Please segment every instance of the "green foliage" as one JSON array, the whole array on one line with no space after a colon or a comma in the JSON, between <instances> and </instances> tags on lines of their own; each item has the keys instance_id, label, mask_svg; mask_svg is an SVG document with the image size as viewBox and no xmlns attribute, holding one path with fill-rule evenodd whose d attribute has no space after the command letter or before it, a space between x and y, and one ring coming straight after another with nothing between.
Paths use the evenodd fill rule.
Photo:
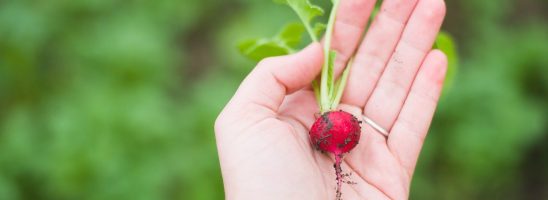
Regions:
<instances>
[{"instance_id":1,"label":"green foliage","mask_svg":"<svg viewBox=\"0 0 548 200\"><path fill-rule=\"evenodd\" d=\"M321 25L312 26L312 21L317 17L323 15L324 12L322 8L318 6L314 5L309 2L309 0L274 0L275 2L289 5L294 11L298 16L302 22L310 36L313 41L318 41L317 36L316 38L317 29L320 29L318 28L314 28L314 29L311 27L321 27Z\"/></svg>"},{"instance_id":2,"label":"green foliage","mask_svg":"<svg viewBox=\"0 0 548 200\"><path fill-rule=\"evenodd\" d=\"M290 45L296 45L301 43L302 27L306 28L313 42L318 42L317 35L320 35L322 30L326 29L324 45L324 50L325 54L330 54L325 59L320 78L320 84L316 81L312 84L321 112L325 112L336 108L340 100L334 92L339 88L335 88L334 63L336 52L330 50L330 44L338 2L338 0L334 0L332 9L327 26L321 23L317 23L312 29L311 21L318 16L323 15L323 10L319 7L312 4L307 0L276 0L276 2L289 5L301 20L302 25L294 24L289 24L280 32L276 38L272 39L262 39L248 40L244 41L239 44L240 51L246 56L254 60L260 60L266 57L271 56L284 55L293 52ZM345 85L346 78L338 80L337 86ZM342 94L343 90L338 90Z\"/></svg>"},{"instance_id":3,"label":"green foliage","mask_svg":"<svg viewBox=\"0 0 548 200\"><path fill-rule=\"evenodd\" d=\"M448 68L446 74L446 79L444 85L444 89L446 90L452 86L454 78L458 69L458 56L456 48L456 45L453 38L449 33L443 31L438 34L438 35L434 44L434 48L440 50L446 54L448 63Z\"/></svg>"},{"instance_id":4,"label":"green foliage","mask_svg":"<svg viewBox=\"0 0 548 200\"><path fill-rule=\"evenodd\" d=\"M316 23L313 29L313 31L316 37L318 37L318 38L322 36L324 31L325 31L326 27L326 24L320 23Z\"/></svg>"},{"instance_id":5,"label":"green foliage","mask_svg":"<svg viewBox=\"0 0 548 200\"><path fill-rule=\"evenodd\" d=\"M274 38L268 39L263 38L261 39L254 39L246 40L240 43L238 47L241 53L252 60L259 61L267 57L277 56L282 55L286 55L294 52L296 47L301 43L302 35L304 31L304 26L300 23L290 23L285 26L280 33L277 34Z\"/></svg>"},{"instance_id":6,"label":"green foliage","mask_svg":"<svg viewBox=\"0 0 548 200\"><path fill-rule=\"evenodd\" d=\"M318 23L312 25L313 20L319 16L323 15L324 11L318 6L312 4L307 0L274 0L275 2L288 5L298 16L302 23L290 23L285 26L276 37L272 38L249 39L240 42L238 46L242 54L252 60L258 61L267 57L283 55L286 55L294 52L297 46L302 43L302 34L306 29L312 41L318 41L317 37L321 36L326 27L326 25L322 23Z\"/></svg>"},{"instance_id":7,"label":"green foliage","mask_svg":"<svg viewBox=\"0 0 548 200\"><path fill-rule=\"evenodd\" d=\"M418 165L411 194L413 199L544 199L548 197L545 191L548 175L548 149L545 144L548 140L547 130L548 108L546 101L548 97L548 82L546 77L548 61L545 55L548 50L547 46L538 44L548 42L543 35L548 34L548 29L531 24L516 26L509 30L498 27L497 34L491 35L489 40L467 41L478 44L467 50L468 56L461 62L458 76L454 78L454 83L441 102L429 137Z\"/></svg>"},{"instance_id":8,"label":"green foliage","mask_svg":"<svg viewBox=\"0 0 548 200\"><path fill-rule=\"evenodd\" d=\"M228 96L218 98L217 106L200 110L200 121L187 116L198 112L192 109L195 93L180 93L191 89L180 84L181 68L186 69L188 60L180 56L188 48L175 45L181 36L178 30L188 31L189 21L198 17L192 8L199 12L206 6L191 2L184 6L174 1L165 0L151 4L143 2L120 7L121 2L109 1L61 1L49 2L3 1L0 5L0 132L0 199L223 199L220 174L212 137L205 137L195 133L208 133L221 104Z\"/></svg>"},{"instance_id":9,"label":"green foliage","mask_svg":"<svg viewBox=\"0 0 548 200\"><path fill-rule=\"evenodd\" d=\"M285 42L288 46L295 47L301 43L302 35L304 31L304 26L300 23L291 23L287 25L282 30L279 35L279 39L285 41Z\"/></svg>"}]
</instances>

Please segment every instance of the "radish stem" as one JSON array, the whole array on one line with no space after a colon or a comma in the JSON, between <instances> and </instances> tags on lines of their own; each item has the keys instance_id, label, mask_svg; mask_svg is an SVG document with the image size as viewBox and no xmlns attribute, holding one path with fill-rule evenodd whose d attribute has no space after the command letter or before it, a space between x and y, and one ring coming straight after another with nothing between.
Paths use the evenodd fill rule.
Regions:
<instances>
[{"instance_id":1,"label":"radish stem","mask_svg":"<svg viewBox=\"0 0 548 200\"><path fill-rule=\"evenodd\" d=\"M306 30L310 37L313 42L318 42L318 41L317 37L312 29L309 24L310 23L303 23ZM302 19L300 19L304 21L306 20Z\"/></svg>"},{"instance_id":2,"label":"radish stem","mask_svg":"<svg viewBox=\"0 0 548 200\"><path fill-rule=\"evenodd\" d=\"M321 74L320 95L321 100L320 101L320 111L323 115L323 113L329 111L331 104L331 99L329 91L332 90L328 87L333 87L333 79L332 77L330 83L328 82L329 78L328 77L329 64L330 58L330 50L331 40L334 24L336 13L337 7L338 9L339 0L333 0L333 5L327 26L325 34L324 47L324 62Z\"/></svg>"}]
</instances>

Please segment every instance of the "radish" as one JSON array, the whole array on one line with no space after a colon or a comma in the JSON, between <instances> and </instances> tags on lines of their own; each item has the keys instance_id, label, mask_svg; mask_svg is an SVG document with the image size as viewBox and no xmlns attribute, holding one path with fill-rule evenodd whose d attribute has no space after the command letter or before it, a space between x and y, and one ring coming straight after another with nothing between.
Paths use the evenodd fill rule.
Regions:
<instances>
[{"instance_id":1,"label":"radish","mask_svg":"<svg viewBox=\"0 0 548 200\"><path fill-rule=\"evenodd\" d=\"M312 24L313 19L323 14L324 11L319 7L312 4L307 0L274 0L277 2L286 4L294 10L302 22L302 24L297 24L293 23L288 25L274 38L243 41L240 45L240 50L250 58L258 60L266 56L273 56L291 53L299 42L304 31L308 33L312 41L318 42L319 32L325 28L323 45L324 55L324 65L323 63L321 74L312 84L321 115L312 126L309 133L311 146L323 152L332 153L335 158L336 190L336 199L342 199L341 187L342 183L353 183L342 179L349 174L342 174L341 164L343 159L343 154L347 153L353 149L359 142L361 130L360 121L355 117L349 113L340 110L336 111L338 105L344 90L352 60L352 57L340 77L337 80L334 73L334 63L336 56L336 52L331 50L330 45L337 8L340 0L331 0L333 4L327 25L320 23Z\"/></svg>"},{"instance_id":2,"label":"radish","mask_svg":"<svg viewBox=\"0 0 548 200\"><path fill-rule=\"evenodd\" d=\"M360 136L360 122L352 115L343 111L331 111L325 113L315 121L310 130L310 138L313 146L317 149L326 152L333 153L336 157L353 149L358 143Z\"/></svg>"},{"instance_id":3,"label":"radish","mask_svg":"<svg viewBox=\"0 0 548 200\"><path fill-rule=\"evenodd\" d=\"M335 159L335 164L334 166L336 174L337 187L336 189L337 199L340 199L342 194L340 190L343 180L341 165L342 159L342 154L351 151L358 143L361 131L360 122L352 115L343 111L330 111L325 113L315 121L310 130L310 139L312 144L315 148L324 152L334 153Z\"/></svg>"}]
</instances>

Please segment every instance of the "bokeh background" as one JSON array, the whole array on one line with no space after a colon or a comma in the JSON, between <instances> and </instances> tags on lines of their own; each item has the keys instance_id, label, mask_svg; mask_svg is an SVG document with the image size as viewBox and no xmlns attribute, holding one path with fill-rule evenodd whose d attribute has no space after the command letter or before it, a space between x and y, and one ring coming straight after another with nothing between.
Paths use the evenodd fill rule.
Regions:
<instances>
[{"instance_id":1,"label":"bokeh background","mask_svg":"<svg viewBox=\"0 0 548 200\"><path fill-rule=\"evenodd\" d=\"M0 4L0 199L56 199L224 199L212 124L216 116L254 64L240 55L236 47L238 42L249 38L274 35L285 22L298 20L289 8L264 0L155 0L2 0ZM458 46L459 60L458 69L451 86L445 90L429 136L419 162L412 186L411 199L548 199L548 1L534 0L447 0L448 12L443 29L452 34ZM327 1L312 0L324 6Z\"/></svg>"}]
</instances>

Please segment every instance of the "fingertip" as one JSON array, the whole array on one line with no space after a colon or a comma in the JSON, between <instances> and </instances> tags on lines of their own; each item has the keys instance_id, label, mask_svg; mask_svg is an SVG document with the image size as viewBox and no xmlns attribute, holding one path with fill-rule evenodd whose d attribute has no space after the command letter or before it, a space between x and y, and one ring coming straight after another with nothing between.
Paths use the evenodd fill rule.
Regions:
<instances>
[{"instance_id":1,"label":"fingertip","mask_svg":"<svg viewBox=\"0 0 548 200\"><path fill-rule=\"evenodd\" d=\"M323 48L320 42L314 42L298 53L301 54L307 54L302 56L306 58L312 58L312 60L310 61L314 62L315 66L321 66L323 63L324 57L323 52Z\"/></svg>"},{"instance_id":2,"label":"fingertip","mask_svg":"<svg viewBox=\"0 0 548 200\"><path fill-rule=\"evenodd\" d=\"M285 71L290 72L297 73L304 76L307 80L314 77L320 73L324 60L323 50L323 46L318 42L314 42L309 45L297 53L292 55L292 60L293 66L287 66L291 67Z\"/></svg>"},{"instance_id":3,"label":"fingertip","mask_svg":"<svg viewBox=\"0 0 548 200\"><path fill-rule=\"evenodd\" d=\"M431 49L430 56L435 57L440 66L441 65L447 65L447 57L445 53L439 49L433 49L432 51Z\"/></svg>"},{"instance_id":4,"label":"fingertip","mask_svg":"<svg viewBox=\"0 0 548 200\"><path fill-rule=\"evenodd\" d=\"M275 78L278 83L285 87L285 92L288 94L292 93L297 90L302 88L311 83L314 78L320 73L323 63L323 53L322 46L319 42L314 42L298 52L290 55L271 57L261 60L258 64L255 70L256 74L271 75ZM264 75L263 78L257 78L256 82L264 81Z\"/></svg>"},{"instance_id":5,"label":"fingertip","mask_svg":"<svg viewBox=\"0 0 548 200\"><path fill-rule=\"evenodd\" d=\"M432 79L436 80L440 85L442 84L445 79L445 77L447 69L447 63L448 63L446 54L442 51L438 49L433 49L428 55L425 61L424 66L431 69L427 70L430 71Z\"/></svg>"},{"instance_id":6,"label":"fingertip","mask_svg":"<svg viewBox=\"0 0 548 200\"><path fill-rule=\"evenodd\" d=\"M428 0L424 1L425 6L424 13L426 19L430 19L432 21L437 21L444 18L446 14L446 5L444 0Z\"/></svg>"},{"instance_id":7,"label":"fingertip","mask_svg":"<svg viewBox=\"0 0 548 200\"><path fill-rule=\"evenodd\" d=\"M293 54L281 56L269 57L263 59L259 61L258 66L270 66L274 65L278 66L282 63L292 63L292 65L299 65L308 69L312 67L313 70L315 66L316 67L321 67L323 63L323 46L318 42L313 42L301 50Z\"/></svg>"}]
</instances>

